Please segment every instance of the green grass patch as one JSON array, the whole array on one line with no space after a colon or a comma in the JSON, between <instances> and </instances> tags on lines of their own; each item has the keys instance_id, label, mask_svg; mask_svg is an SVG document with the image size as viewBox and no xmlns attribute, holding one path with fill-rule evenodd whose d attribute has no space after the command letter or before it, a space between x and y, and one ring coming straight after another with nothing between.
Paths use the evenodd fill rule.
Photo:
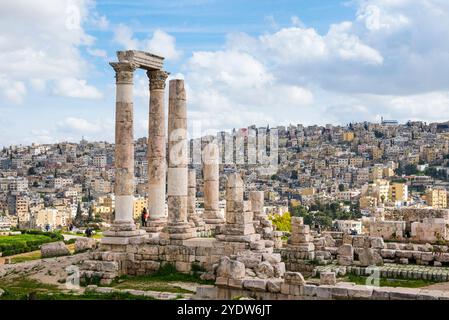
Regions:
<instances>
[{"instance_id":1,"label":"green grass patch","mask_svg":"<svg viewBox=\"0 0 449 320\"><path fill-rule=\"evenodd\" d=\"M153 297L139 296L132 295L128 293L115 292L113 293L102 294L96 293L74 294L67 293L45 294L37 294L35 297L36 300L155 300Z\"/></svg>"},{"instance_id":2,"label":"green grass patch","mask_svg":"<svg viewBox=\"0 0 449 320\"><path fill-rule=\"evenodd\" d=\"M53 242L58 241L62 241L63 237L60 233L44 232L37 230L19 230L23 233L19 235L4 236L0 236L0 250L3 256L8 256L34 251L39 250L40 246L45 243Z\"/></svg>"},{"instance_id":3,"label":"green grass patch","mask_svg":"<svg viewBox=\"0 0 449 320\"><path fill-rule=\"evenodd\" d=\"M14 280L0 281L0 288L5 289L5 294L0 298L3 299L10 300L25 299L29 296L39 294L56 293L60 291L56 285L46 284L33 279L20 277Z\"/></svg>"},{"instance_id":4,"label":"green grass patch","mask_svg":"<svg viewBox=\"0 0 449 320\"><path fill-rule=\"evenodd\" d=\"M419 288L428 286L437 283L437 282L429 280L417 279L396 279L380 278L379 283L380 287L394 287L415 288ZM359 276L350 274L346 278L347 281L355 283L359 285L366 285L373 282L367 281L368 277Z\"/></svg>"},{"instance_id":5,"label":"green grass patch","mask_svg":"<svg viewBox=\"0 0 449 320\"><path fill-rule=\"evenodd\" d=\"M102 232L99 232L95 233L93 236L92 234L92 238L96 239L100 239L104 237L103 236Z\"/></svg>"},{"instance_id":6,"label":"green grass patch","mask_svg":"<svg viewBox=\"0 0 449 320\"><path fill-rule=\"evenodd\" d=\"M41 259L41 252L39 251L35 251L27 253L26 253L15 256L11 258L11 263L18 263L35 260Z\"/></svg>"},{"instance_id":7,"label":"green grass patch","mask_svg":"<svg viewBox=\"0 0 449 320\"><path fill-rule=\"evenodd\" d=\"M19 278L12 281L0 281L0 287L5 291L4 295L0 297L0 300L155 300L151 297L139 296L135 296L128 293L122 293L118 292L103 294L90 292L82 294L71 292L63 292L55 285L42 283L36 280L28 278Z\"/></svg>"},{"instance_id":8,"label":"green grass patch","mask_svg":"<svg viewBox=\"0 0 449 320\"><path fill-rule=\"evenodd\" d=\"M194 267L192 273L188 274L178 272L172 264L165 264L155 273L151 275L135 276L123 276L113 282L110 286L120 289L126 289L147 290L163 292L180 293L192 293L192 291L176 286L176 283L182 282L186 283L209 284L214 284L214 281L200 279L200 273L202 269L198 267Z\"/></svg>"}]
</instances>

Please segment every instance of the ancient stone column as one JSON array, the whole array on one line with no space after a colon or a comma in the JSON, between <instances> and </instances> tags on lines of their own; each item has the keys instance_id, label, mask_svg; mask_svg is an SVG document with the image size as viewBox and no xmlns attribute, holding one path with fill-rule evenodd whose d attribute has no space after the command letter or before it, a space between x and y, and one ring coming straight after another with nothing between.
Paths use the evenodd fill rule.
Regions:
<instances>
[{"instance_id":1,"label":"ancient stone column","mask_svg":"<svg viewBox=\"0 0 449 320\"><path fill-rule=\"evenodd\" d=\"M116 73L116 113L115 136L115 219L111 230L104 233L105 237L102 239L102 243L121 244L128 244L129 238L141 235L146 232L142 230L137 230L133 218L134 176L134 149L133 126L133 73L136 67L132 64L127 62L110 63Z\"/></svg>"},{"instance_id":2,"label":"ancient stone column","mask_svg":"<svg viewBox=\"0 0 449 320\"><path fill-rule=\"evenodd\" d=\"M244 211L244 190L243 181L240 175L236 173L232 173L228 178L226 189L226 224L236 224L236 214Z\"/></svg>"},{"instance_id":3,"label":"ancient stone column","mask_svg":"<svg viewBox=\"0 0 449 320\"><path fill-rule=\"evenodd\" d=\"M189 169L188 174L188 216L189 220L192 217L196 215L196 170L194 169Z\"/></svg>"},{"instance_id":4,"label":"ancient stone column","mask_svg":"<svg viewBox=\"0 0 449 320\"><path fill-rule=\"evenodd\" d=\"M261 216L265 216L263 212L264 200L264 192L262 191L252 191L249 193L249 197L251 204L251 209L254 215L254 219L258 219L260 215Z\"/></svg>"},{"instance_id":5,"label":"ancient stone column","mask_svg":"<svg viewBox=\"0 0 449 320\"><path fill-rule=\"evenodd\" d=\"M219 240L233 242L245 242L249 243L260 240L260 235L255 233L253 222L253 215L252 213L245 204L244 197L244 183L239 173L232 173L228 178L226 188L226 213L225 215L226 221L225 225L221 226L220 229L223 229L222 234L215 236ZM264 247L264 243L260 245Z\"/></svg>"},{"instance_id":6,"label":"ancient stone column","mask_svg":"<svg viewBox=\"0 0 449 320\"><path fill-rule=\"evenodd\" d=\"M216 141L212 141L205 146L202 153L203 173L203 178L204 182L203 186L204 200L204 220L207 224L214 225L220 225L224 223L224 218L220 215L219 204L219 149Z\"/></svg>"},{"instance_id":7,"label":"ancient stone column","mask_svg":"<svg viewBox=\"0 0 449 320\"><path fill-rule=\"evenodd\" d=\"M196 209L196 169L189 169L188 174L188 221L194 224L198 231L205 231L205 224L202 218L197 214Z\"/></svg>"},{"instance_id":8,"label":"ancient stone column","mask_svg":"<svg viewBox=\"0 0 449 320\"><path fill-rule=\"evenodd\" d=\"M283 241L278 237L279 233L274 233L272 222L269 220L267 215L263 212L264 200L264 191L251 191L249 194L249 198L254 218L254 227L257 233L261 235L263 239L272 240L274 245L282 245L282 242L279 243L279 241Z\"/></svg>"},{"instance_id":9,"label":"ancient stone column","mask_svg":"<svg viewBox=\"0 0 449 320\"><path fill-rule=\"evenodd\" d=\"M186 93L183 80L171 80L169 83L169 104L168 127L168 145L169 149L168 158L168 190L167 194L168 210L168 223L166 229L171 239L176 240L188 239L196 236L196 229L188 222L187 215L188 191L188 152L187 127Z\"/></svg>"},{"instance_id":10,"label":"ancient stone column","mask_svg":"<svg viewBox=\"0 0 449 320\"><path fill-rule=\"evenodd\" d=\"M149 79L150 93L149 118L148 151L147 150L148 165L148 207L150 219L146 229L149 232L160 232L166 222L165 202L166 194L166 135L165 126L164 95L165 83L168 76L167 72L160 70L146 71Z\"/></svg>"}]
</instances>

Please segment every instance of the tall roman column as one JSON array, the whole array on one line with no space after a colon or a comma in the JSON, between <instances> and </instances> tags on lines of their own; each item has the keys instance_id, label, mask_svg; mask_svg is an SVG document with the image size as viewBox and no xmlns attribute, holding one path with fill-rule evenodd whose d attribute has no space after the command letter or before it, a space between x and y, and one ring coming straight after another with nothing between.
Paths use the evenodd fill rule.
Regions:
<instances>
[{"instance_id":1,"label":"tall roman column","mask_svg":"<svg viewBox=\"0 0 449 320\"><path fill-rule=\"evenodd\" d=\"M204 183L203 187L204 199L204 220L207 224L214 225L219 225L224 223L224 217L220 216L219 201L219 149L216 141L209 142L204 148L202 153L203 171L203 177Z\"/></svg>"},{"instance_id":2,"label":"tall roman column","mask_svg":"<svg viewBox=\"0 0 449 320\"><path fill-rule=\"evenodd\" d=\"M188 221L194 223L197 228L197 231L204 231L205 227L205 224L202 218L198 214L196 210L196 169L189 169L188 174Z\"/></svg>"},{"instance_id":3,"label":"tall roman column","mask_svg":"<svg viewBox=\"0 0 449 320\"><path fill-rule=\"evenodd\" d=\"M134 149L133 126L133 74L136 67L132 64L128 62L120 62L116 63L110 63L116 73L116 111L115 134L115 219L112 228L103 234L106 236L102 239L102 243L107 244L128 244L129 238L142 235L146 232L142 230L137 230L133 218L134 176Z\"/></svg>"},{"instance_id":4,"label":"tall roman column","mask_svg":"<svg viewBox=\"0 0 449 320\"><path fill-rule=\"evenodd\" d=\"M169 235L170 239L179 240L191 238L196 236L196 230L188 221L187 215L188 197L188 152L187 127L186 93L183 80L171 80L169 83L169 104L168 127L168 145L169 149L168 156L168 190L167 194L168 210L168 221L166 229Z\"/></svg>"},{"instance_id":5,"label":"tall roman column","mask_svg":"<svg viewBox=\"0 0 449 320\"><path fill-rule=\"evenodd\" d=\"M152 232L160 232L166 222L165 202L166 194L166 135L165 128L164 93L165 85L168 73L162 70L152 70L146 72L149 79L150 94L149 115L149 127L147 156L148 162L148 207L150 219L148 223L147 231Z\"/></svg>"},{"instance_id":6,"label":"tall roman column","mask_svg":"<svg viewBox=\"0 0 449 320\"><path fill-rule=\"evenodd\" d=\"M188 174L188 218L190 219L196 215L196 170L194 169L189 169Z\"/></svg>"}]
</instances>

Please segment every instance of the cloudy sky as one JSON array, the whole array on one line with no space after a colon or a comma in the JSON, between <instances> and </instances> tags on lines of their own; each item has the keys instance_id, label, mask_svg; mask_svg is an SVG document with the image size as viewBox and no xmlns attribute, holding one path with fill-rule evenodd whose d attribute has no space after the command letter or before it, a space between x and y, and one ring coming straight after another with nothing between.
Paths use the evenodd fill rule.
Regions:
<instances>
[{"instance_id":1,"label":"cloudy sky","mask_svg":"<svg viewBox=\"0 0 449 320\"><path fill-rule=\"evenodd\" d=\"M252 124L345 124L351 121L379 121L381 116L403 122L408 120L449 121L449 1L445 0L210 0L0 0L0 145L77 141L81 139L113 141L113 125L115 102L114 72L107 62L116 60L115 51L126 49L146 50L166 57L166 68L173 78L185 78L188 90L188 107L191 126L201 126L203 132L246 126ZM145 73L139 70L135 76L135 137L147 136L148 85Z\"/></svg>"}]
</instances>

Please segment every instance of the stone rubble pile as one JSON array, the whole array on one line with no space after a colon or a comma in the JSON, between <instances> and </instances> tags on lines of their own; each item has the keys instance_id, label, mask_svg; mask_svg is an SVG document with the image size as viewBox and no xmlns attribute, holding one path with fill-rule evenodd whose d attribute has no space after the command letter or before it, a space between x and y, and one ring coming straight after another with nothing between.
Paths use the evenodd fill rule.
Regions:
<instances>
[{"instance_id":1,"label":"stone rubble pile","mask_svg":"<svg viewBox=\"0 0 449 320\"><path fill-rule=\"evenodd\" d=\"M253 211L253 222L256 233L260 234L262 239L274 241L274 248L278 249L282 247L282 232L276 231L275 230L272 223L268 218L267 214L265 214L263 210L264 202L264 191L252 191L249 193L249 197L251 208L252 213Z\"/></svg>"},{"instance_id":2,"label":"stone rubble pile","mask_svg":"<svg viewBox=\"0 0 449 320\"><path fill-rule=\"evenodd\" d=\"M281 260L280 254L264 253L258 253L247 251L229 257L225 256L221 258L218 264L214 265L214 270L216 277L215 285L236 289L244 289L258 291L264 291L269 290L272 292L280 292L281 286L285 272L285 265Z\"/></svg>"}]
</instances>

